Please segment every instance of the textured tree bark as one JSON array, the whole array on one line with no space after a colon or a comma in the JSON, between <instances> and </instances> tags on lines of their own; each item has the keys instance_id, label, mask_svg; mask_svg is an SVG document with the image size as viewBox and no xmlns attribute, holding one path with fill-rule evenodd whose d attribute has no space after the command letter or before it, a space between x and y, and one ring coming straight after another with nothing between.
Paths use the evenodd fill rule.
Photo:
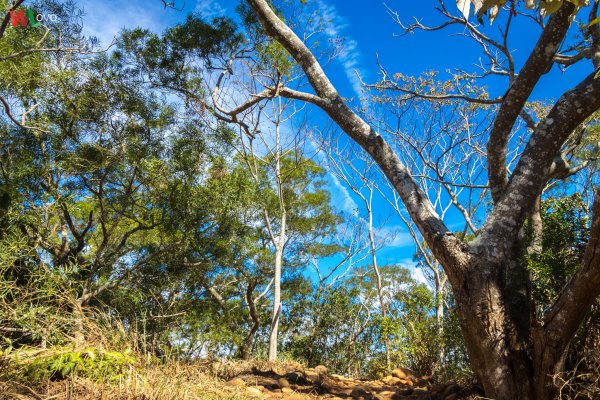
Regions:
<instances>
[{"instance_id":1,"label":"textured tree bark","mask_svg":"<svg viewBox=\"0 0 600 400\"><path fill-rule=\"evenodd\" d=\"M510 315L510 306L507 304L504 291L503 277L484 261L473 266L472 270L458 290L454 290L457 303L459 316L472 367L487 396L496 399L532 399L531 386L532 370L528 363L525 345L520 339L514 319Z\"/></svg>"},{"instance_id":2,"label":"textured tree bark","mask_svg":"<svg viewBox=\"0 0 600 400\"><path fill-rule=\"evenodd\" d=\"M550 17L547 25L523 67L503 98L502 106L496 116L487 147L488 157L488 171L492 197L496 203L504 194L509 180L506 167L506 149L511 130L535 86L543 74L547 72L554 62L554 57L569 28L571 15L576 7L572 4L565 1L565 5Z\"/></svg>"},{"instance_id":3,"label":"textured tree bark","mask_svg":"<svg viewBox=\"0 0 600 400\"><path fill-rule=\"evenodd\" d=\"M437 336L440 340L444 333L444 317L445 313L444 304L445 291L444 289L445 283L437 270L431 270L434 272L435 292L435 300L436 322L437 325L436 330ZM443 364L445 356L445 346L440 346L438 350L437 358L436 362L437 364L434 368L435 371Z\"/></svg>"}]
</instances>

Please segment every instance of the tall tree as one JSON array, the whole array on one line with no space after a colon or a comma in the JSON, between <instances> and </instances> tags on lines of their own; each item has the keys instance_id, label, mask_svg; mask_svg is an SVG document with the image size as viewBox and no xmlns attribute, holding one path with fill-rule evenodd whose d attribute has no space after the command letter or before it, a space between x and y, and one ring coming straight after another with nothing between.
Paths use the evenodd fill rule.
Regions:
<instances>
[{"instance_id":1,"label":"tall tree","mask_svg":"<svg viewBox=\"0 0 600 400\"><path fill-rule=\"evenodd\" d=\"M269 341L269 361L276 361L278 349L278 327L282 313L281 290L282 277L286 266L289 271L305 263L310 255L320 250L320 242L326 242L326 237L334 233L341 219L333 210L330 204L330 196L324 185L323 177L324 171L312 161L303 157L297 148L288 150L286 155L281 150L281 144L276 142L271 152L264 157L252 156L248 159L248 164L252 171L256 186L260 189L262 201L259 201L263 217L260 226L269 248L273 250L274 271L273 278L273 308Z\"/></svg>"},{"instance_id":2,"label":"tall tree","mask_svg":"<svg viewBox=\"0 0 600 400\"><path fill-rule=\"evenodd\" d=\"M443 265L453 290L473 369L488 396L499 399L548 399L554 391L550 377L563 369L565 352L571 339L592 303L600 292L600 260L597 256L600 244L600 192L595 195L590 238L582 264L558 296L557 300L540 321L530 314L530 281L526 267L521 261L519 233L535 206L546 183L555 177L562 148L576 128L586 121L600 106L600 80L596 79L596 69L553 103L548 113L531 126L531 135L524 145L512 174L508 171L506 158L508 141L516 121L523 114L525 103L543 74L556 63L572 63L585 59L585 55L566 55L559 50L580 2L555 2L559 7L542 26L542 32L523 68L517 75L509 50L501 43L479 36L486 46L497 44L501 53L507 55L508 73L511 83L504 96L500 100L476 99L480 104L498 104L487 147L488 174L494 206L474 238L468 241L455 235L440 217L392 146L375 127L370 125L342 98L313 53L300 37L281 19L266 0L247 0L266 31L283 46L303 71L315 93L300 91L278 85L266 88L249 100L252 105L277 93L282 96L312 103L320 108L372 157L392 184L436 259ZM598 44L594 34L596 25L591 24L591 39L582 44L593 55ZM462 16L457 22L472 30L467 20ZM464 95L451 93L450 97L470 101ZM510 2L511 12L518 6L518 2Z\"/></svg>"},{"instance_id":3,"label":"tall tree","mask_svg":"<svg viewBox=\"0 0 600 400\"><path fill-rule=\"evenodd\" d=\"M330 141L329 143L323 143L319 146L321 151L326 155L328 171L354 194L359 201L359 211L363 211L363 216L367 229L367 236L369 245L371 266L376 276L376 286L382 324L385 324L388 317L388 304L389 300L384 293L384 286L377 257L378 251L384 246L385 242L393 240L392 235L383 236L380 229L384 225L385 221L376 226L375 219L374 202L378 193L376 182L378 172L372 159L365 157L360 149L340 148ZM390 343L389 338L384 337L384 341L386 356L386 364L389 373L392 369Z\"/></svg>"}]
</instances>

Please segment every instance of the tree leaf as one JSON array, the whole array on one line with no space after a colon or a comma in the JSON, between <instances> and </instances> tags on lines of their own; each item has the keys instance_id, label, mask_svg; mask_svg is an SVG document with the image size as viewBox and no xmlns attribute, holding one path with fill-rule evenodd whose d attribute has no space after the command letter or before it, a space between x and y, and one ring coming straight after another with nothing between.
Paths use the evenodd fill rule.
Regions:
<instances>
[{"instance_id":1,"label":"tree leaf","mask_svg":"<svg viewBox=\"0 0 600 400\"><path fill-rule=\"evenodd\" d=\"M465 18L466 19L468 19L470 11L471 1L472 0L457 0L457 6Z\"/></svg>"},{"instance_id":2,"label":"tree leaf","mask_svg":"<svg viewBox=\"0 0 600 400\"><path fill-rule=\"evenodd\" d=\"M540 11L542 16L544 17L555 12L562 6L563 2L563 0L549 0L540 3Z\"/></svg>"},{"instance_id":3,"label":"tree leaf","mask_svg":"<svg viewBox=\"0 0 600 400\"><path fill-rule=\"evenodd\" d=\"M596 17L598 18L595 18L589 22L589 23L585 25L585 28L589 28L589 27L594 25L600 23L600 17Z\"/></svg>"},{"instance_id":4,"label":"tree leaf","mask_svg":"<svg viewBox=\"0 0 600 400\"><path fill-rule=\"evenodd\" d=\"M500 9L508 0L484 0L482 5L477 13L479 18L481 19L485 13L489 12L489 19L492 24L498 14Z\"/></svg>"}]
</instances>

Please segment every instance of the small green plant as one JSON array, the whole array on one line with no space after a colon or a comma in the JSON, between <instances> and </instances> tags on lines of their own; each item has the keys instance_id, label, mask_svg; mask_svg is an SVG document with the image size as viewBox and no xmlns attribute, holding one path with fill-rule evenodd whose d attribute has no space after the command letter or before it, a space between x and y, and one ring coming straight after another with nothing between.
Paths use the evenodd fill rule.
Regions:
<instances>
[{"instance_id":1,"label":"small green plant","mask_svg":"<svg viewBox=\"0 0 600 400\"><path fill-rule=\"evenodd\" d=\"M31 361L26 364L23 373L26 378L37 381L49 379L50 380L61 380L71 376L76 376L88 378L96 381L107 382L115 382L121 379L129 368L133 368L134 363L137 361L129 349L122 352L114 351L107 351L89 347L81 350L53 350L48 353L38 355Z\"/></svg>"}]
</instances>

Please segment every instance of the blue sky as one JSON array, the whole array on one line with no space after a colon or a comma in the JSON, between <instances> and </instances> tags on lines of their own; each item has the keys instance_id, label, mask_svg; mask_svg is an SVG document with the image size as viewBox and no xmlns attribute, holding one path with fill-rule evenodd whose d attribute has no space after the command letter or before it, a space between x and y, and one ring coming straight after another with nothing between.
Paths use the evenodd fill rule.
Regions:
<instances>
[{"instance_id":1,"label":"blue sky","mask_svg":"<svg viewBox=\"0 0 600 400\"><path fill-rule=\"evenodd\" d=\"M321 8L326 15L331 16L331 30L336 34L345 38L351 50L347 56L338 60L341 66L350 70L358 69L367 81L375 78L377 55L389 71L398 71L411 75L417 75L428 70L442 71L457 67L474 70L473 65L481 56L481 52L469 39L456 35L462 31L458 27L435 32L418 32L400 37L401 29L388 13L388 8L398 13L403 22L410 22L417 19L425 24L433 25L442 20L439 13L435 11L436 0L413 1L399 0L374 1L370 0L308 0ZM78 0L78 4L87 12L84 22L86 32L97 36L106 44L122 29L140 26L158 32L184 19L189 12L197 12L209 18L223 15L235 18L235 10L238 0L176 0L177 7L184 6L181 12L164 8L161 0ZM554 97L569 87L591 67L587 65L574 67L563 73L556 68L545 76L534 97L541 99ZM518 65L523 63L539 32L532 22L523 17L518 17L509 47L515 49L514 54ZM334 79L342 92L350 90L347 95L352 95L355 84L345 71L336 71ZM498 21L495 26L487 26L488 32L498 28ZM448 8L453 6L453 0L447 0Z\"/></svg>"},{"instance_id":2,"label":"blue sky","mask_svg":"<svg viewBox=\"0 0 600 400\"><path fill-rule=\"evenodd\" d=\"M461 29L455 28L434 32L418 32L402 36L400 27L389 14L390 9L395 11L403 22L409 23L417 19L427 25L434 25L442 19L434 7L438 1L374 0L309 0L329 23L326 34L329 38L340 36L345 38L346 49L328 69L330 77L344 96L354 97L360 89L360 83L356 77L356 70L366 82L374 82L377 78L376 57L391 72L401 72L407 75L418 75L426 71L433 70L444 72L452 67L476 72L474 65L482 55L480 49L467 38L460 35ZM100 38L106 46L122 28L144 27L158 32L184 19L189 12L197 12L206 17L225 16L235 17L235 10L238 0L187 0L181 12L165 8L160 0L111 0L103 1L81 0L77 3L87 12L84 21L85 32ZM584 64L569 68L565 73L556 68L544 76L532 98L541 100L555 98L591 72L591 64ZM523 64L539 33L539 28L526 18L516 17L514 33L510 39L509 47L514 49L514 55L518 68ZM381 251L379 257L382 262L410 264L414 247L397 217L388 221L387 230L399 230L400 234L394 243ZM338 186L332 184L332 191L336 204L341 208L347 207L352 198ZM506 89L506 80L496 79L488 82L491 95L501 95ZM386 218L390 213L381 200L377 208L380 212L379 218ZM502 15L495 25L484 27L491 34L496 34L501 21ZM456 10L453 0L446 0L447 8ZM451 227L459 221L451 216L448 222ZM183 1L177 0L175 4L179 7L183 6Z\"/></svg>"}]
</instances>

